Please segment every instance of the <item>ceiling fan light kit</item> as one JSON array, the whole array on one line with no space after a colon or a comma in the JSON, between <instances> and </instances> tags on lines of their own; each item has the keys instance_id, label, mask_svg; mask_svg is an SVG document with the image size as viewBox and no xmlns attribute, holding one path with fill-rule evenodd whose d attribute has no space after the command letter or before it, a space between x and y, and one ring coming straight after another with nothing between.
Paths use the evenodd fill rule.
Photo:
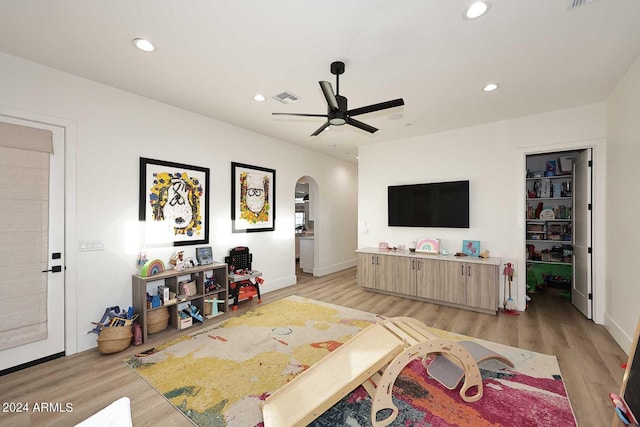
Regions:
<instances>
[{"instance_id":1,"label":"ceiling fan light kit","mask_svg":"<svg viewBox=\"0 0 640 427\"><path fill-rule=\"evenodd\" d=\"M353 118L355 116L405 105L402 98L349 110L348 105L347 98L339 94L339 76L345 72L345 64L340 61L336 61L331 64L330 70L332 74L336 75L336 91L334 93L331 83L327 81L320 81L319 84L324 95L327 105L327 114L284 113L271 113L274 115L283 115L313 117L324 117L328 120L310 136L316 136L326 129L330 126L340 126L347 124L371 133L375 133L378 129L372 126L368 125Z\"/></svg>"}]
</instances>

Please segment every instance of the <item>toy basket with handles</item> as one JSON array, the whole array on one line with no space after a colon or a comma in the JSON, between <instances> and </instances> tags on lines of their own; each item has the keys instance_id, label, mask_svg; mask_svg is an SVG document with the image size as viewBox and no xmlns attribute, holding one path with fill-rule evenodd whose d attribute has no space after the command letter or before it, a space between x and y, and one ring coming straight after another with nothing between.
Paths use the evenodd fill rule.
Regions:
<instances>
[{"instance_id":1,"label":"toy basket with handles","mask_svg":"<svg viewBox=\"0 0 640 427\"><path fill-rule=\"evenodd\" d=\"M99 353L108 354L120 352L128 348L130 344L133 335L132 330L132 325L123 326L113 326L102 328L97 339Z\"/></svg>"}]
</instances>

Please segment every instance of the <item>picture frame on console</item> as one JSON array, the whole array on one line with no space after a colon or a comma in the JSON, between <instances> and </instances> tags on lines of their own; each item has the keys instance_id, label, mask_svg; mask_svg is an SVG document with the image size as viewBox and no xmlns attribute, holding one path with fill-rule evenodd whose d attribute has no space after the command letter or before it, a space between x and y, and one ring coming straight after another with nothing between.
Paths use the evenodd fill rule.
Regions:
<instances>
[{"instance_id":1,"label":"picture frame on console","mask_svg":"<svg viewBox=\"0 0 640 427\"><path fill-rule=\"evenodd\" d=\"M476 257L480 255L480 241L468 240L463 240L462 251L462 253L468 256L474 256Z\"/></svg>"},{"instance_id":2,"label":"picture frame on console","mask_svg":"<svg viewBox=\"0 0 640 427\"><path fill-rule=\"evenodd\" d=\"M209 240L209 192L210 172L209 168L141 157L140 162L139 205L139 219L143 226L143 240L145 246L159 246L169 244L175 246L201 244L207 244Z\"/></svg>"},{"instance_id":3,"label":"picture frame on console","mask_svg":"<svg viewBox=\"0 0 640 427\"><path fill-rule=\"evenodd\" d=\"M415 252L423 253L436 254L440 253L440 240L436 238L418 238L416 243Z\"/></svg>"}]
</instances>

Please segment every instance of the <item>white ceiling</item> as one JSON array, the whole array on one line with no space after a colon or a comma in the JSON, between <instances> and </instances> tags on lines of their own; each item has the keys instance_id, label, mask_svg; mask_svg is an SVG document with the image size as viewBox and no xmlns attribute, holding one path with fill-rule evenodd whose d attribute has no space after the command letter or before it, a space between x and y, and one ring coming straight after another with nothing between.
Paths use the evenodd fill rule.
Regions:
<instances>
[{"instance_id":1,"label":"white ceiling","mask_svg":"<svg viewBox=\"0 0 640 427\"><path fill-rule=\"evenodd\" d=\"M403 138L602 101L640 53L640 0L582 0L584 5L571 9L572 0L491 0L490 13L476 20L461 19L469 0L106 0L1 0L0 5L0 50L29 60L249 129L258 133L354 161L359 145ZM346 62L346 73L340 77L340 93L349 99L349 109L402 97L406 106L356 117L361 121L381 129L372 135L350 126L334 127L316 137L309 137L325 120L321 118L271 116L271 112L326 113L326 103L317 81L336 81L329 68L333 60ZM154 42L159 50L149 55L136 50L130 41L139 36ZM288 106L270 98L286 90L302 99ZM495 93L483 93L482 87L493 80L501 85ZM259 103L252 100L255 93L264 93L268 101Z\"/></svg>"}]
</instances>

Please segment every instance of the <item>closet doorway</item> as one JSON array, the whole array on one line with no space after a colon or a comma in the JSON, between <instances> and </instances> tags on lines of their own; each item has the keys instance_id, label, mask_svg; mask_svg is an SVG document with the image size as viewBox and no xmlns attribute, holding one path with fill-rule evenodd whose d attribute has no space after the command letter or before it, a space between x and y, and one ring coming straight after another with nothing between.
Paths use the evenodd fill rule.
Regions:
<instances>
[{"instance_id":1,"label":"closet doorway","mask_svg":"<svg viewBox=\"0 0 640 427\"><path fill-rule=\"evenodd\" d=\"M592 224L592 148L578 150L549 152L526 155L526 227L525 231L526 251L526 270L527 294L535 304L536 293L545 292L571 303L588 319L593 318Z\"/></svg>"}]
</instances>

